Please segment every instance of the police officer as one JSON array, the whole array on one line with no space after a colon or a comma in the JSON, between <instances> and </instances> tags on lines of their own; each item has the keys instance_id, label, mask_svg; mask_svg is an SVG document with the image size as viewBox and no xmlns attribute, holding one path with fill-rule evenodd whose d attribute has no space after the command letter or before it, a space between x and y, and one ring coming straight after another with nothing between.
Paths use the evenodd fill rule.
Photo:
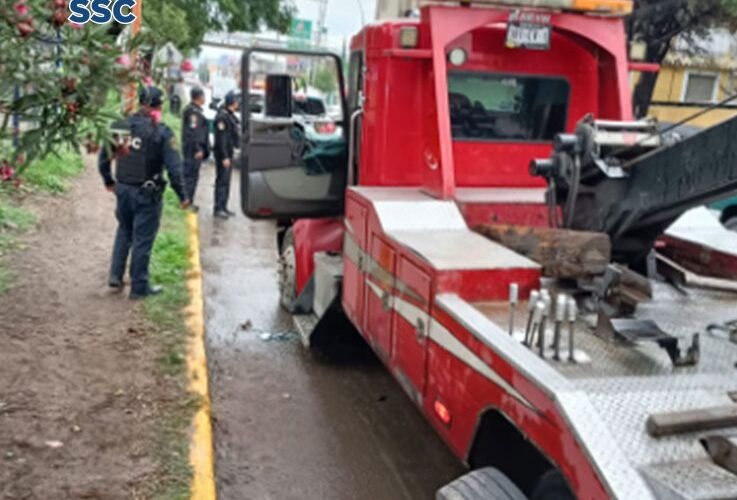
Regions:
<instances>
[{"instance_id":1,"label":"police officer","mask_svg":"<svg viewBox=\"0 0 737 500\"><path fill-rule=\"evenodd\" d=\"M184 110L182 132L182 142L184 161L184 178L188 199L194 202L202 162L208 158L210 153L208 124L203 109L205 98L204 91L199 87L193 87L190 93L191 101ZM197 210L197 205L192 205L193 210Z\"/></svg>"},{"instance_id":2,"label":"police officer","mask_svg":"<svg viewBox=\"0 0 737 500\"><path fill-rule=\"evenodd\" d=\"M216 162L216 176L214 216L220 218L226 218L236 215L228 209L228 204L230 189L230 182L234 159L234 153L240 142L240 121L235 114L240 105L240 95L231 91L225 97L224 103L216 115L214 155Z\"/></svg>"},{"instance_id":3,"label":"police officer","mask_svg":"<svg viewBox=\"0 0 737 500\"><path fill-rule=\"evenodd\" d=\"M140 110L134 115L113 124L114 143L111 158L106 147L102 149L99 159L99 170L107 189L115 193L117 201L116 214L118 225L113 251L109 279L110 288L122 289L126 264L130 252L131 299L140 299L160 293L163 289L150 284L148 268L152 249L159 227L163 204L162 198L166 183L163 177L163 165L167 168L169 181L180 200L182 208L189 207L189 200L185 192L182 177L181 159L176 147L176 139L171 129L159 122L163 97L162 91L154 87L143 88L139 95ZM111 160L116 160L116 172L114 178L111 172Z\"/></svg>"}]
</instances>

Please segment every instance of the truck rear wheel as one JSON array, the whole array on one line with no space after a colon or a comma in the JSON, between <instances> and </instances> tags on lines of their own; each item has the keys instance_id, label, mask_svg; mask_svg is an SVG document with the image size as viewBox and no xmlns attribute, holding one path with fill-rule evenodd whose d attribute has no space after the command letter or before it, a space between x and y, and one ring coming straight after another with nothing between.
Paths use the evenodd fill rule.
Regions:
<instances>
[{"instance_id":1,"label":"truck rear wheel","mask_svg":"<svg viewBox=\"0 0 737 500\"><path fill-rule=\"evenodd\" d=\"M527 500L524 494L498 469L489 467L473 471L459 478L438 490L436 494L436 500Z\"/></svg>"},{"instance_id":2,"label":"truck rear wheel","mask_svg":"<svg viewBox=\"0 0 737 500\"><path fill-rule=\"evenodd\" d=\"M562 474L557 469L552 469L541 476L531 496L531 500L575 500L575 498Z\"/></svg>"},{"instance_id":3,"label":"truck rear wheel","mask_svg":"<svg viewBox=\"0 0 737 500\"><path fill-rule=\"evenodd\" d=\"M291 312L293 304L296 299L296 252L293 232L291 228L287 229L281 246L278 267L278 282L280 297L280 304L287 312Z\"/></svg>"}]
</instances>

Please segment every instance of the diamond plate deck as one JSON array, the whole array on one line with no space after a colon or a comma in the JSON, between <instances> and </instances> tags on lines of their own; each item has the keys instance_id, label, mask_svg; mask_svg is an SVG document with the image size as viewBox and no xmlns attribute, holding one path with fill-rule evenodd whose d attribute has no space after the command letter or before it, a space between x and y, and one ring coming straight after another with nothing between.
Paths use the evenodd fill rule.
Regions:
<instances>
[{"instance_id":1,"label":"diamond plate deck","mask_svg":"<svg viewBox=\"0 0 737 500\"><path fill-rule=\"evenodd\" d=\"M589 363L572 364L556 362L551 359L545 361L577 389L578 397L585 398L596 415L578 415L574 404L566 400L575 426L585 419L597 418L614 438L628 464L611 464L606 467L628 466L641 473L657 498L682 498L686 499L725 498L737 499L737 476L715 465L699 442L702 435L716 432L685 434L655 439L646 434L645 422L651 413L712 407L733 404L729 392L737 390L737 346L728 340L706 333L707 325L737 319L737 294L689 290L685 296L669 286L657 283L654 287L654 301L640 306L638 318L655 320L663 330L682 340L682 349L689 345L694 333L701 333L701 361L696 367L674 368L666 352L654 344L623 345L606 341L594 336L590 327L591 318L580 320L576 327L576 347L592 359ZM474 304L476 308L504 330L508 329L508 304ZM594 456L605 453L594 434L583 443ZM520 304L517 315L515 339L525 327L526 304ZM567 329L564 330L562 350L567 352ZM737 427L720 432L724 434L735 434ZM552 339L551 324L547 339ZM615 478L617 471L607 471Z\"/></svg>"}]
</instances>

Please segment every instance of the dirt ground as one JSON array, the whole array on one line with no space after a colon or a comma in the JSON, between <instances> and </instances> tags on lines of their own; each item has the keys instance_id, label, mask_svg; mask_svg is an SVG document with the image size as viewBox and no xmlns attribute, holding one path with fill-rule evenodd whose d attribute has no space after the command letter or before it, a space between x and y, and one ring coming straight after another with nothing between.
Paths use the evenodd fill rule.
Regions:
<instances>
[{"instance_id":1,"label":"dirt ground","mask_svg":"<svg viewBox=\"0 0 737 500\"><path fill-rule=\"evenodd\" d=\"M28 247L11 262L11 270L18 276L14 287L0 299L0 499L127 499L144 497L156 481L156 462L153 456L155 425L165 403L178 394L175 380L165 378L157 368L158 348L138 306L127 299L127 295L111 293L106 286L108 260L114 234L114 197L103 189L98 175L87 158L87 168L70 192L61 197L42 197L32 200L31 208L40 216L39 228L23 240Z\"/></svg>"},{"instance_id":2,"label":"dirt ground","mask_svg":"<svg viewBox=\"0 0 737 500\"><path fill-rule=\"evenodd\" d=\"M205 165L198 195L204 280L206 324L214 425L218 498L224 500L426 500L434 498L434 490L464 473L461 465L374 356L343 367L317 360L301 346L290 320L278 305L276 235L273 223L250 221L241 214L227 222L212 218L213 169ZM230 209L239 212L238 172L234 172Z\"/></svg>"}]
</instances>

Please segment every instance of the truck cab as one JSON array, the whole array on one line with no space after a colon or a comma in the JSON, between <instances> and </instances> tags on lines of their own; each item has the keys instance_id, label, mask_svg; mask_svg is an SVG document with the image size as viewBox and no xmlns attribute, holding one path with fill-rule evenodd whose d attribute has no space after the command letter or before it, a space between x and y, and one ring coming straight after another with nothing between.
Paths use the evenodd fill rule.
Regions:
<instances>
[{"instance_id":1,"label":"truck cab","mask_svg":"<svg viewBox=\"0 0 737 500\"><path fill-rule=\"evenodd\" d=\"M253 48L243 54L243 82L247 86L254 59L286 59L267 79L264 114L243 118L242 210L250 218L279 220L282 305L292 314L306 344L356 331L364 339L455 454L475 472L438 492L438 499L695 498L711 478L719 477L720 494L737 495L737 474L717 465L706 451L696 449L697 438L680 436L668 443L648 435L644 426L650 411L674 411L711 402L724 402L733 368L727 358L737 354L737 345L721 346L729 356L697 369L705 391L696 395L672 380L674 367L659 347L635 352L587 333L575 334L581 343L574 346L574 332L588 328L577 319L567 280L553 282L541 263L472 229L488 224L529 228L526 238L558 217L547 179L531 175L531 161L558 153L557 137L575 132L581 119L607 124L632 122L627 46L623 16L631 11L631 2L622 0L438 1L421 9L419 18L403 18L368 25L352 39L345 73L340 59L330 54ZM306 138L293 118L290 65L312 74L331 67L341 99L340 138L327 143ZM567 356L549 353L538 304L543 289L562 303L560 324L570 327ZM648 312L661 319L677 307L678 296L658 288L662 301ZM673 476L699 475L685 487L674 486ZM528 334L531 328L542 333L534 348ZM729 313L717 308L715 318L726 321ZM318 60L302 66L294 58ZM613 133L627 140L628 132Z\"/></svg>"}]
</instances>

